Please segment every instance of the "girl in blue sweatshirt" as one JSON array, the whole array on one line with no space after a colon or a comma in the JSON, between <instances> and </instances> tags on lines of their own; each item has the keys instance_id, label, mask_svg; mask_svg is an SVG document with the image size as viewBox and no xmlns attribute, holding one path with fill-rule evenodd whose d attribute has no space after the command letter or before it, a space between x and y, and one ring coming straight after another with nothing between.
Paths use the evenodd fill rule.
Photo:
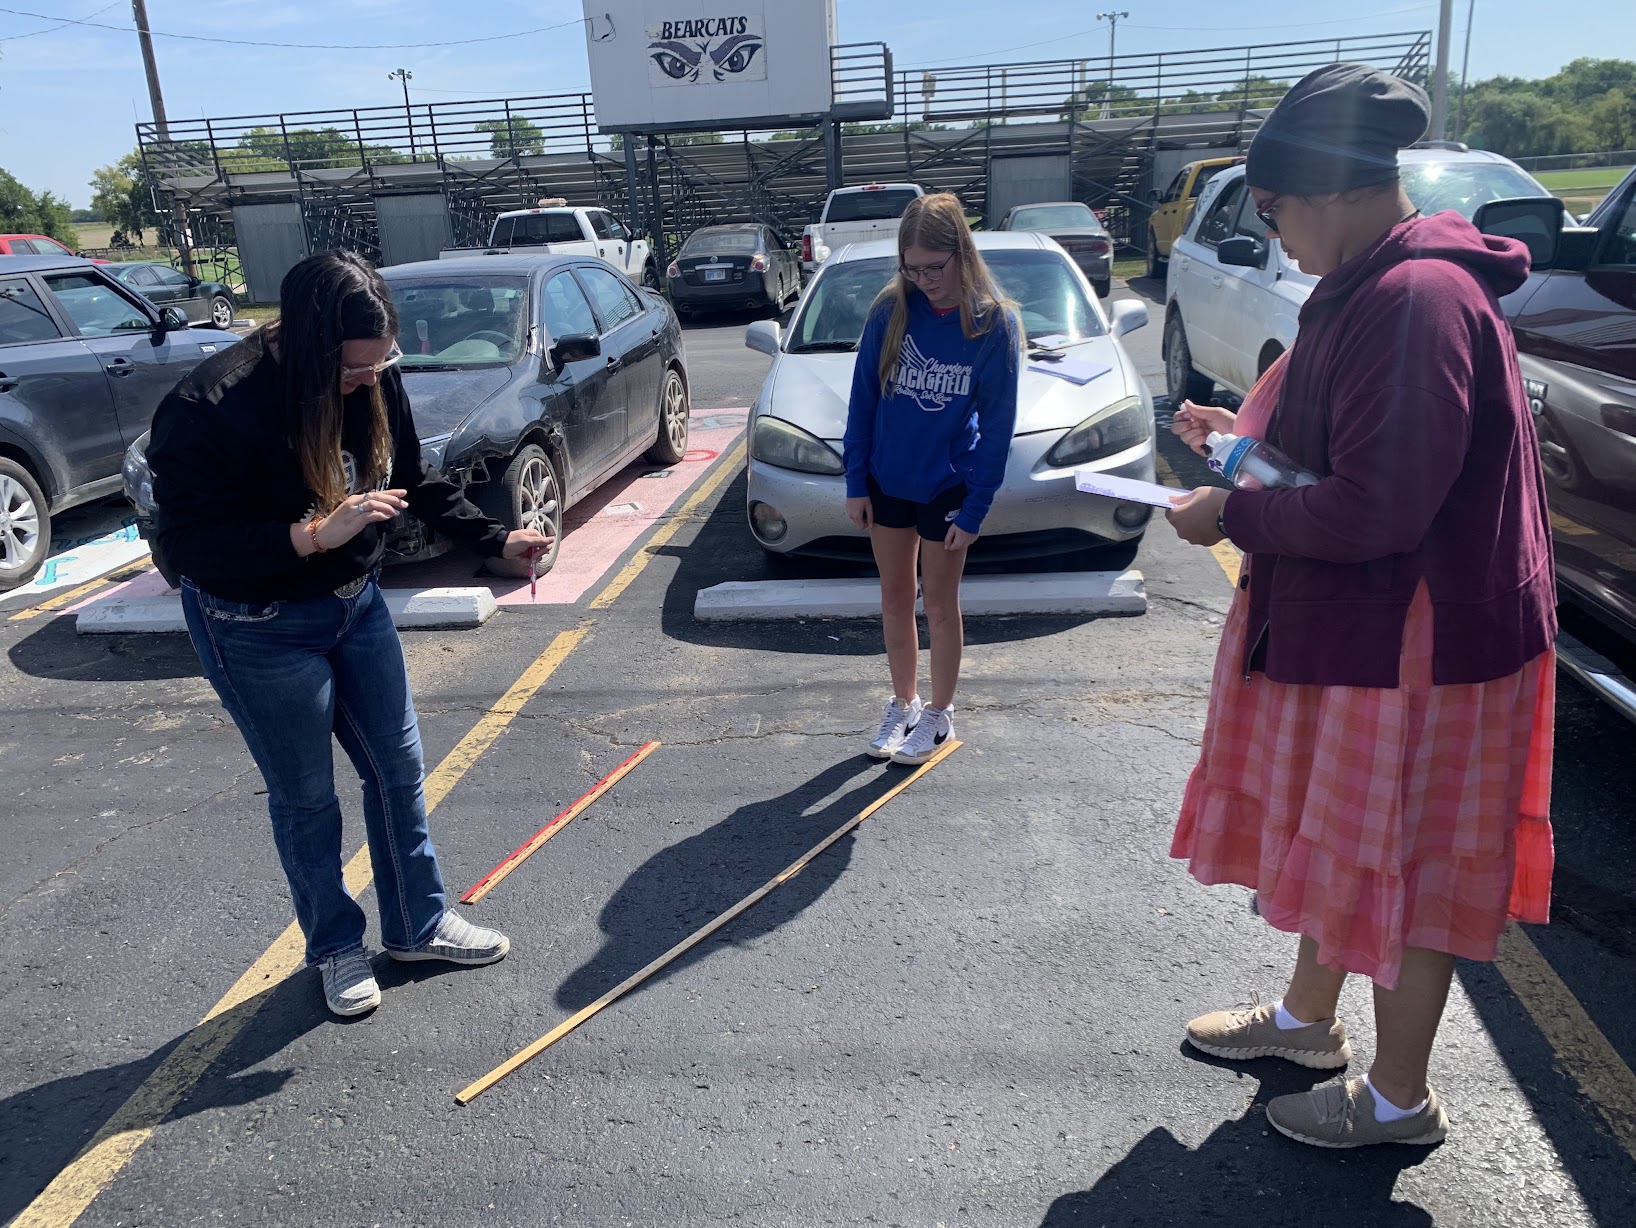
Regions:
<instances>
[{"instance_id":1,"label":"girl in blue sweatshirt","mask_svg":"<svg viewBox=\"0 0 1636 1228\"><path fill-rule=\"evenodd\" d=\"M1016 417L1021 331L1012 303L1003 296L973 242L962 205L953 194L941 193L918 198L905 210L898 236L899 271L874 303L859 343L844 442L847 516L869 534L881 579L884 636L893 693L868 753L900 763L922 764L953 734L952 713L963 645L959 589L968 549L977 537L1004 475ZM931 644L931 703L924 705L918 693L917 564Z\"/></svg>"}]
</instances>

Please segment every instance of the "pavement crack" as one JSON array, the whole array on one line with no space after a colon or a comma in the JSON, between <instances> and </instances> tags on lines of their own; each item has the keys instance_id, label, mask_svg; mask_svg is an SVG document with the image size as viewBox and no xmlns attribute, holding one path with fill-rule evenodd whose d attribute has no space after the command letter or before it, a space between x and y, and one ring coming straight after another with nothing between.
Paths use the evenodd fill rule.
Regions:
<instances>
[{"instance_id":1,"label":"pavement crack","mask_svg":"<svg viewBox=\"0 0 1636 1228\"><path fill-rule=\"evenodd\" d=\"M1225 608L1149 590L1149 595L1150 600L1194 608L1224 618L1228 612Z\"/></svg>"}]
</instances>

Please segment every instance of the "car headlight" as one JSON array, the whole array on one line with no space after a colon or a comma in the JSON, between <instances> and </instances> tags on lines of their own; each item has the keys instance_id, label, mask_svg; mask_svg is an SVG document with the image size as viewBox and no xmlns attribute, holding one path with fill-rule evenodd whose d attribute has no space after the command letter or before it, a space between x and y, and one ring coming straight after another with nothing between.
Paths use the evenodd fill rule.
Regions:
<instances>
[{"instance_id":1,"label":"car headlight","mask_svg":"<svg viewBox=\"0 0 1636 1228\"><path fill-rule=\"evenodd\" d=\"M1046 455L1046 464L1053 468L1068 468L1125 450L1146 441L1150 434L1148 415L1139 398L1131 397L1116 403L1087 419L1068 432Z\"/></svg>"},{"instance_id":2,"label":"car headlight","mask_svg":"<svg viewBox=\"0 0 1636 1228\"><path fill-rule=\"evenodd\" d=\"M784 420L762 415L755 420L749 451L754 459L776 466L797 471L825 475L839 475L845 472L841 456L830 446L812 434Z\"/></svg>"}]
</instances>

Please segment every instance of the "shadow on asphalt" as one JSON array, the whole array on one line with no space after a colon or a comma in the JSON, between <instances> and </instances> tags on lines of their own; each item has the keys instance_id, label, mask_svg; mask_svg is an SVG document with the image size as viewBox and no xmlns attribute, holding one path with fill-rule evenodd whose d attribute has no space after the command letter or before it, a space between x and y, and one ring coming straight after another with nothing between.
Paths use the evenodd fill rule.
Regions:
<instances>
[{"instance_id":1,"label":"shadow on asphalt","mask_svg":"<svg viewBox=\"0 0 1636 1228\"><path fill-rule=\"evenodd\" d=\"M23 673L39 678L89 682L131 682L203 676L188 635L182 634L78 635L73 615L42 616L39 629L13 645L7 653L13 666Z\"/></svg>"},{"instance_id":2,"label":"shadow on asphalt","mask_svg":"<svg viewBox=\"0 0 1636 1228\"><path fill-rule=\"evenodd\" d=\"M879 619L701 623L692 615L697 592L723 582L817 578L873 578L877 574L872 562L773 559L753 542L743 516L748 475L741 471L728 486L690 545L666 547L660 552L680 560L663 599L662 630L671 639L701 645L776 652L871 656L883 653ZM1103 617L1096 615L967 617L964 640L969 646L1012 642L1054 635ZM967 575L1125 569L1135 556L1138 542L1121 547L1030 560L997 562L972 559ZM921 648L929 649L926 627L921 619Z\"/></svg>"},{"instance_id":3,"label":"shadow on asphalt","mask_svg":"<svg viewBox=\"0 0 1636 1228\"><path fill-rule=\"evenodd\" d=\"M602 950L568 976L555 993L556 1005L569 1013L586 1005L767 882L899 782L910 769L885 765L862 754L832 765L813 778L779 796L739 807L715 826L660 851L636 868L603 907L597 921L605 936ZM820 898L842 875L850 861L854 838L849 834L744 914L653 976L643 987L651 986L703 958L723 944L745 944L779 929Z\"/></svg>"},{"instance_id":4,"label":"shadow on asphalt","mask_svg":"<svg viewBox=\"0 0 1636 1228\"><path fill-rule=\"evenodd\" d=\"M1172 1228L1176 1225L1208 1224L1215 1228L1313 1228L1319 1225L1357 1224L1377 1228L1423 1228L1434 1223L1432 1215L1419 1206L1391 1198L1400 1173L1429 1157L1431 1149L1394 1146L1331 1152L1298 1143L1274 1132L1265 1119L1265 1103L1276 1096L1308 1090L1331 1076L1323 1072L1303 1071L1271 1058L1248 1064L1215 1063L1236 1069L1255 1090L1253 1103L1243 1117L1220 1125L1198 1148L1189 1148L1163 1127L1150 1131L1089 1189L1057 1197L1048 1210L1039 1228Z\"/></svg>"},{"instance_id":5,"label":"shadow on asphalt","mask_svg":"<svg viewBox=\"0 0 1636 1228\"><path fill-rule=\"evenodd\" d=\"M9 1223L86 1146L109 1119L167 1059L209 1048L222 1029L244 1028L175 1106L169 1106L163 1079L144 1097L150 1102L133 1106L118 1122L120 1129L139 1130L208 1110L247 1104L279 1092L296 1072L292 1070L251 1070L315 1028L333 1021L325 1009L314 970L295 975L139 1059L55 1079L0 1101L0 1156L4 1157L5 1179L0 1184L0 1222ZM197 1068L195 1061L187 1063L188 1074Z\"/></svg>"}]
</instances>

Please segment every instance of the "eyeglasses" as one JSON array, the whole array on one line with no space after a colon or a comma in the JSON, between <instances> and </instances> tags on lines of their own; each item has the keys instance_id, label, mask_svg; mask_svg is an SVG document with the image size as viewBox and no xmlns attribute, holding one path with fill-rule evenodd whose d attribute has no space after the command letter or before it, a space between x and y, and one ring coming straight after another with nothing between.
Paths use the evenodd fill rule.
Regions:
<instances>
[{"instance_id":1,"label":"eyeglasses","mask_svg":"<svg viewBox=\"0 0 1636 1228\"><path fill-rule=\"evenodd\" d=\"M1269 233L1276 235L1279 231L1277 220L1277 212L1281 205L1283 196L1274 196L1265 204L1255 209L1255 215L1262 223Z\"/></svg>"},{"instance_id":2,"label":"eyeglasses","mask_svg":"<svg viewBox=\"0 0 1636 1228\"><path fill-rule=\"evenodd\" d=\"M900 263L899 268L900 273L916 282L940 279L950 263L954 258L955 253L952 253L940 263L922 266L911 266Z\"/></svg>"},{"instance_id":3,"label":"eyeglasses","mask_svg":"<svg viewBox=\"0 0 1636 1228\"><path fill-rule=\"evenodd\" d=\"M371 375L378 375L399 362L404 354L395 342L388 354L380 363L362 366L341 366L340 371L341 379L348 381L356 381Z\"/></svg>"}]
</instances>

